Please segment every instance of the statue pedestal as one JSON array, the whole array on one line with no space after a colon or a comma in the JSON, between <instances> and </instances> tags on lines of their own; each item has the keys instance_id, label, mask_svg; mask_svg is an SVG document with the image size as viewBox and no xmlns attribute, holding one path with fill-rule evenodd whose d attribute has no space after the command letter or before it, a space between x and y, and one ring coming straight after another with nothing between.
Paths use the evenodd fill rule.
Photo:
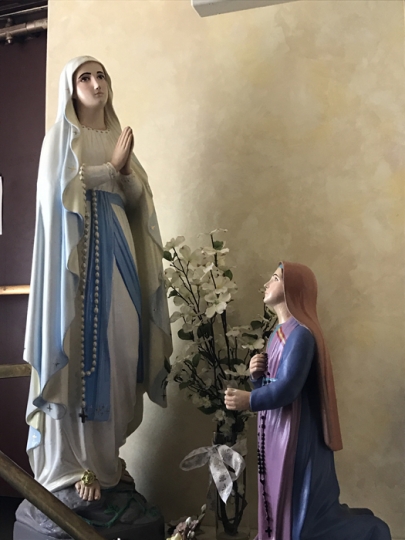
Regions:
<instances>
[{"instance_id":1,"label":"statue pedestal","mask_svg":"<svg viewBox=\"0 0 405 540\"><path fill-rule=\"evenodd\" d=\"M92 502L82 501L73 486L54 493L62 502L80 516L86 519L102 537L108 540L114 540L118 537L122 540L165 540L165 527L163 517L158 509L148 503L143 496L136 491L134 485L122 483L110 490L103 490L101 500ZM73 540L70 536L51 520L25 499L17 509L13 540Z\"/></svg>"}]
</instances>

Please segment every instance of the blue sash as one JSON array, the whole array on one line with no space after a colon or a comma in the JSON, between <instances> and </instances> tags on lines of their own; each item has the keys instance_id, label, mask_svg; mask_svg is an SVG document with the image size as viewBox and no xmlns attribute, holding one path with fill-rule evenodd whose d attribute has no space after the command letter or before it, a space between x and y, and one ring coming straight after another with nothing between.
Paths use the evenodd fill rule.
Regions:
<instances>
[{"instance_id":1,"label":"blue sash","mask_svg":"<svg viewBox=\"0 0 405 540\"><path fill-rule=\"evenodd\" d=\"M99 421L108 421L110 414L110 360L107 331L110 313L113 270L114 259L139 318L139 332L140 336L137 375L137 382L143 382L144 374L141 340L141 289L135 264L122 228L112 206L114 204L124 208L124 204L119 194L109 192L101 190L94 190L97 197L98 230L99 246L99 261L97 269L95 257L95 241L96 237L95 222L92 214L85 296L85 371L89 371L92 367L93 355L93 329L97 328L97 362L95 370L91 375L85 377L86 406L85 411L88 420ZM87 199L92 201L92 191L88 190ZM95 281L98 277L99 283L97 292ZM96 303L95 292L99 293Z\"/></svg>"}]
</instances>

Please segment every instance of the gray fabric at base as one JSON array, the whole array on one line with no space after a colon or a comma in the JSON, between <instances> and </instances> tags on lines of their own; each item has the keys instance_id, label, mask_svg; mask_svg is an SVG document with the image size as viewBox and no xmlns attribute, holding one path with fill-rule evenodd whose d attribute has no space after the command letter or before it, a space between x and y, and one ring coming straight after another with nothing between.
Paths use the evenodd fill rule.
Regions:
<instances>
[{"instance_id":1,"label":"gray fabric at base","mask_svg":"<svg viewBox=\"0 0 405 540\"><path fill-rule=\"evenodd\" d=\"M129 485L122 482L112 490L103 490L100 501L89 502L81 500L73 486L54 493L63 503L83 518L97 522L108 523L118 510L128 507L111 527L94 527L103 538L113 540L118 537L123 540L164 540L164 520L158 509L150 504L135 490L133 485ZM25 499L17 510L14 531L14 540L72 540L70 536Z\"/></svg>"}]
</instances>

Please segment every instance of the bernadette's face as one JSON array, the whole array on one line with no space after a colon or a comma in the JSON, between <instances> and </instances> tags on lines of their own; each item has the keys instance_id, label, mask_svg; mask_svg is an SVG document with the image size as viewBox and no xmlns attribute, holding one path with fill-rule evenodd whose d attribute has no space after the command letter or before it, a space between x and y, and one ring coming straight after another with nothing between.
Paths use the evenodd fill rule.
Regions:
<instances>
[{"instance_id":1,"label":"bernadette's face","mask_svg":"<svg viewBox=\"0 0 405 540\"><path fill-rule=\"evenodd\" d=\"M73 97L83 106L87 108L95 108L104 107L108 99L108 85L103 68L98 62L86 62L77 69L74 75L74 93Z\"/></svg>"},{"instance_id":2,"label":"bernadette's face","mask_svg":"<svg viewBox=\"0 0 405 540\"><path fill-rule=\"evenodd\" d=\"M278 267L274 273L271 278L265 285L264 303L270 307L274 306L284 301L285 297L284 291L283 274L282 268Z\"/></svg>"}]
</instances>

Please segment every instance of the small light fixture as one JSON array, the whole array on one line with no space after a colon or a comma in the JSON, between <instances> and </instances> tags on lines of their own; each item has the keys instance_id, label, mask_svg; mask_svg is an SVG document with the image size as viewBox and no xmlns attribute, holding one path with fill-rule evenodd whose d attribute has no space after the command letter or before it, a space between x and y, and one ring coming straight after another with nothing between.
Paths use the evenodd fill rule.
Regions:
<instances>
[{"instance_id":1,"label":"small light fixture","mask_svg":"<svg viewBox=\"0 0 405 540\"><path fill-rule=\"evenodd\" d=\"M205 17L215 15L232 12L273 5L290 2L298 0L191 0L192 5L201 17Z\"/></svg>"}]
</instances>

